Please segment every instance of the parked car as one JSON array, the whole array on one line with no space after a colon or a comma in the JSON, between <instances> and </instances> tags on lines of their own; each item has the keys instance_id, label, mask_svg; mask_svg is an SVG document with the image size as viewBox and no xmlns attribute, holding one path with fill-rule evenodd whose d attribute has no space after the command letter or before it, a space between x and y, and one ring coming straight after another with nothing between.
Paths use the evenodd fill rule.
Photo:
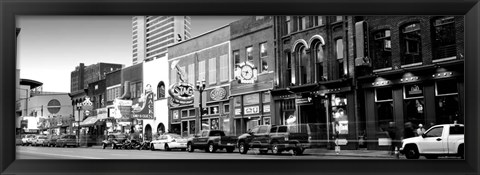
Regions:
<instances>
[{"instance_id":1,"label":"parked car","mask_svg":"<svg viewBox=\"0 0 480 175\"><path fill-rule=\"evenodd\" d=\"M105 148L110 146L112 149L121 148L124 143L126 139L127 141L127 136L125 134L121 133L112 133L114 134L109 134L107 137L107 139L102 141L102 148L105 149Z\"/></svg>"},{"instance_id":2,"label":"parked car","mask_svg":"<svg viewBox=\"0 0 480 175\"><path fill-rule=\"evenodd\" d=\"M33 145L31 146L39 146L39 145L43 146L43 143L46 138L47 138L46 135L36 135L34 139L33 139L31 144Z\"/></svg>"},{"instance_id":3,"label":"parked car","mask_svg":"<svg viewBox=\"0 0 480 175\"><path fill-rule=\"evenodd\" d=\"M182 151L186 150L187 146L187 139L180 136L181 135L170 133L166 133L168 134L160 135L157 139L150 142L150 148L152 151L156 149L159 149L169 151L172 149L181 149Z\"/></svg>"},{"instance_id":4,"label":"parked car","mask_svg":"<svg viewBox=\"0 0 480 175\"><path fill-rule=\"evenodd\" d=\"M63 147L72 146L76 147L77 145L77 139L76 135L73 135L68 134L64 135L60 136L61 137L57 139L55 145L57 147Z\"/></svg>"},{"instance_id":5,"label":"parked car","mask_svg":"<svg viewBox=\"0 0 480 175\"><path fill-rule=\"evenodd\" d=\"M458 156L464 159L464 125L460 124L445 124L441 125L435 125L428 129L425 133L420 136L404 139L402 141L402 146L400 149L400 153L405 154L407 159L417 159L421 156L424 156L428 159L434 159L440 156Z\"/></svg>"},{"instance_id":6,"label":"parked car","mask_svg":"<svg viewBox=\"0 0 480 175\"><path fill-rule=\"evenodd\" d=\"M57 135L48 135L46 139L44 140L43 145L44 146L51 147L55 147L56 145L56 140L61 136Z\"/></svg>"},{"instance_id":7,"label":"parked car","mask_svg":"<svg viewBox=\"0 0 480 175\"><path fill-rule=\"evenodd\" d=\"M240 154L246 154L250 148L259 148L260 153L264 154L268 152L268 150L272 150L272 153L279 154L283 151L288 151L293 150L294 155L298 155L302 154L305 149L310 148L311 135L310 126L307 124L300 124L296 125L277 125L279 126L260 125L255 127L249 132L238 137L238 141L237 143L239 150Z\"/></svg>"},{"instance_id":8,"label":"parked car","mask_svg":"<svg viewBox=\"0 0 480 175\"><path fill-rule=\"evenodd\" d=\"M15 144L18 145L22 145L23 144L21 135L16 135L16 139Z\"/></svg>"},{"instance_id":9,"label":"parked car","mask_svg":"<svg viewBox=\"0 0 480 175\"><path fill-rule=\"evenodd\" d=\"M196 149L205 149L206 152L212 152L210 153L216 152L217 149L226 149L226 151L230 153L234 151L237 140L237 136L225 136L224 132L220 130L203 130L198 134L194 135L194 137L188 139L187 144L187 151L189 152L193 152L195 148Z\"/></svg>"},{"instance_id":10,"label":"parked car","mask_svg":"<svg viewBox=\"0 0 480 175\"><path fill-rule=\"evenodd\" d=\"M34 134L25 134L27 135L23 135L22 140L22 145L26 146L30 145L32 140L35 136Z\"/></svg>"}]
</instances>

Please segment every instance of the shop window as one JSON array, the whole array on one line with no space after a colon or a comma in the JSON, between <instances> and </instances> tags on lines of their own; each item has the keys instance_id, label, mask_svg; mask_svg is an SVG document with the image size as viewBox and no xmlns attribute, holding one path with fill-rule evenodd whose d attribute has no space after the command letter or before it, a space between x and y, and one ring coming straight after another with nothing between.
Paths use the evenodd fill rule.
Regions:
<instances>
[{"instance_id":1,"label":"shop window","mask_svg":"<svg viewBox=\"0 0 480 175\"><path fill-rule=\"evenodd\" d=\"M265 42L266 43L261 43L260 46L260 50L261 66L261 72L267 72L268 70L268 64L267 59L268 61L267 43Z\"/></svg>"},{"instance_id":2,"label":"shop window","mask_svg":"<svg viewBox=\"0 0 480 175\"><path fill-rule=\"evenodd\" d=\"M263 125L271 125L271 118L269 117L264 117L263 120Z\"/></svg>"},{"instance_id":3,"label":"shop window","mask_svg":"<svg viewBox=\"0 0 480 175\"><path fill-rule=\"evenodd\" d=\"M190 109L189 111L189 115L190 117L194 117L195 115L195 109Z\"/></svg>"},{"instance_id":4,"label":"shop window","mask_svg":"<svg viewBox=\"0 0 480 175\"><path fill-rule=\"evenodd\" d=\"M188 128L189 130L188 121L182 121L181 126L182 124L182 136L188 136L189 131Z\"/></svg>"},{"instance_id":5,"label":"shop window","mask_svg":"<svg viewBox=\"0 0 480 175\"><path fill-rule=\"evenodd\" d=\"M221 129L219 127L219 119L217 118L213 118L215 119L210 119L210 129L213 130L217 130Z\"/></svg>"},{"instance_id":6,"label":"shop window","mask_svg":"<svg viewBox=\"0 0 480 175\"><path fill-rule=\"evenodd\" d=\"M182 110L181 113L181 117L183 118L188 117L188 110Z\"/></svg>"},{"instance_id":7,"label":"shop window","mask_svg":"<svg viewBox=\"0 0 480 175\"><path fill-rule=\"evenodd\" d=\"M392 88L388 87L386 88L379 88L375 89L375 94L376 110L377 126L379 127L381 131L386 131L389 125L389 122L393 122L393 105Z\"/></svg>"},{"instance_id":8,"label":"shop window","mask_svg":"<svg viewBox=\"0 0 480 175\"><path fill-rule=\"evenodd\" d=\"M227 104L225 105L224 106L224 114L230 113L229 112L229 105Z\"/></svg>"},{"instance_id":9,"label":"shop window","mask_svg":"<svg viewBox=\"0 0 480 175\"><path fill-rule=\"evenodd\" d=\"M342 94L332 94L331 97L331 101L332 107L331 112L332 110L332 127L333 133L338 134L348 134L348 125L347 104L347 100L346 95Z\"/></svg>"},{"instance_id":10,"label":"shop window","mask_svg":"<svg viewBox=\"0 0 480 175\"><path fill-rule=\"evenodd\" d=\"M209 115L212 115L219 114L220 111L219 110L218 106L213 106L209 107Z\"/></svg>"},{"instance_id":11,"label":"shop window","mask_svg":"<svg viewBox=\"0 0 480 175\"><path fill-rule=\"evenodd\" d=\"M190 120L189 123L189 134L195 134L196 132L195 127L196 129L195 120Z\"/></svg>"},{"instance_id":12,"label":"shop window","mask_svg":"<svg viewBox=\"0 0 480 175\"><path fill-rule=\"evenodd\" d=\"M179 119L179 117L178 110L174 110L173 112L172 110L172 118L175 119Z\"/></svg>"},{"instance_id":13,"label":"shop window","mask_svg":"<svg viewBox=\"0 0 480 175\"><path fill-rule=\"evenodd\" d=\"M337 39L335 40L336 50L336 56L338 72L339 78L343 78L344 74L345 76L344 61L344 50L343 39Z\"/></svg>"},{"instance_id":14,"label":"shop window","mask_svg":"<svg viewBox=\"0 0 480 175\"><path fill-rule=\"evenodd\" d=\"M421 47L421 35L420 24L418 23L414 23L404 26L401 30L401 49L402 53L401 62L402 65L406 65L416 63L420 63L422 62Z\"/></svg>"},{"instance_id":15,"label":"shop window","mask_svg":"<svg viewBox=\"0 0 480 175\"><path fill-rule=\"evenodd\" d=\"M315 57L315 65L316 71L315 69L316 74L316 78L317 82L324 81L326 80L324 76L323 75L324 68L323 64L324 60L324 46L319 40L315 45L314 55Z\"/></svg>"},{"instance_id":16,"label":"shop window","mask_svg":"<svg viewBox=\"0 0 480 175\"><path fill-rule=\"evenodd\" d=\"M243 104L246 105L259 104L260 100L260 98L259 100L260 97L259 93L255 93L255 94L244 95L243 98Z\"/></svg>"},{"instance_id":17,"label":"shop window","mask_svg":"<svg viewBox=\"0 0 480 175\"><path fill-rule=\"evenodd\" d=\"M389 101L393 101L392 92L392 88L388 87L386 88L379 88L375 89L375 101L378 102Z\"/></svg>"},{"instance_id":18,"label":"shop window","mask_svg":"<svg viewBox=\"0 0 480 175\"><path fill-rule=\"evenodd\" d=\"M459 123L463 123L463 118L461 118L460 114L459 99L458 94L457 83L455 79L450 80L442 80L436 82L436 120L436 124L451 124L455 122Z\"/></svg>"},{"instance_id":19,"label":"shop window","mask_svg":"<svg viewBox=\"0 0 480 175\"><path fill-rule=\"evenodd\" d=\"M392 67L391 62L392 62L391 54L392 56L391 49L391 35L390 30L383 30L374 34L374 43L373 54L374 58L373 59L373 68L376 69L380 69L385 68Z\"/></svg>"},{"instance_id":20,"label":"shop window","mask_svg":"<svg viewBox=\"0 0 480 175\"><path fill-rule=\"evenodd\" d=\"M455 23L455 19L452 15L448 17L442 17L434 20L432 25L434 28L432 34L433 32L433 40L432 38L433 46L433 53L434 51L433 60L457 56L456 55L456 38Z\"/></svg>"}]
</instances>

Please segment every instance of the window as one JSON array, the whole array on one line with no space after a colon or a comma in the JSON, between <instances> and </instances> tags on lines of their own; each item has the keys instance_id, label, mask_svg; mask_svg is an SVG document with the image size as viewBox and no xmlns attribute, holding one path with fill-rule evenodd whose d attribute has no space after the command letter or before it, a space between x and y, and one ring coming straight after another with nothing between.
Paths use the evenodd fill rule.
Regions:
<instances>
[{"instance_id":1,"label":"window","mask_svg":"<svg viewBox=\"0 0 480 175\"><path fill-rule=\"evenodd\" d=\"M435 104L436 108L436 120L437 124L450 124L456 121L459 123L463 123L463 119L460 115L459 99L458 94L457 82L454 78L449 80L441 80L437 81L435 86L436 90Z\"/></svg>"},{"instance_id":2,"label":"window","mask_svg":"<svg viewBox=\"0 0 480 175\"><path fill-rule=\"evenodd\" d=\"M434 20L432 25L434 28L432 32L434 36L432 40L433 44L433 53L434 51L433 60L445 58L452 57L456 56L456 41L455 22L455 18L451 16L449 17L444 17Z\"/></svg>"},{"instance_id":3,"label":"window","mask_svg":"<svg viewBox=\"0 0 480 175\"><path fill-rule=\"evenodd\" d=\"M268 70L268 64L267 62L268 58L267 47L267 43L261 43L260 46L260 50L261 66L261 72L267 72Z\"/></svg>"},{"instance_id":4,"label":"window","mask_svg":"<svg viewBox=\"0 0 480 175\"><path fill-rule=\"evenodd\" d=\"M378 69L387 68L392 66L391 63L392 60L391 55L392 55L391 50L391 35L390 30L383 30L374 34L374 45L373 52L374 50L373 57L373 65L374 69Z\"/></svg>"},{"instance_id":5,"label":"window","mask_svg":"<svg viewBox=\"0 0 480 175\"><path fill-rule=\"evenodd\" d=\"M387 87L385 88L379 88L375 89L376 113L377 122L377 126L384 131L388 128L389 124L389 122L393 122L394 121L393 114L393 91L391 87Z\"/></svg>"},{"instance_id":6,"label":"window","mask_svg":"<svg viewBox=\"0 0 480 175\"><path fill-rule=\"evenodd\" d=\"M229 71L228 59L228 55L226 54L221 56L220 57L220 82L224 82L229 80L229 76L228 69Z\"/></svg>"},{"instance_id":7,"label":"window","mask_svg":"<svg viewBox=\"0 0 480 175\"><path fill-rule=\"evenodd\" d=\"M165 98L165 85L163 81L160 81L158 85L157 86L157 99L160 99Z\"/></svg>"},{"instance_id":8,"label":"window","mask_svg":"<svg viewBox=\"0 0 480 175\"><path fill-rule=\"evenodd\" d=\"M302 45L297 49L296 54L298 66L297 67L297 73L299 77L299 85L311 83L311 75L310 70L311 66L310 63L310 59L306 52L306 50L305 46Z\"/></svg>"},{"instance_id":9,"label":"window","mask_svg":"<svg viewBox=\"0 0 480 175\"><path fill-rule=\"evenodd\" d=\"M323 46L319 40L315 45L314 49L315 65L316 71L315 69L316 74L316 78L317 82L323 81L326 80L323 75L324 68L323 64L324 58L324 50Z\"/></svg>"},{"instance_id":10,"label":"window","mask_svg":"<svg viewBox=\"0 0 480 175\"><path fill-rule=\"evenodd\" d=\"M286 34L290 34L291 32L291 17L290 16L286 16L285 21Z\"/></svg>"},{"instance_id":11,"label":"window","mask_svg":"<svg viewBox=\"0 0 480 175\"><path fill-rule=\"evenodd\" d=\"M195 115L195 109L190 109L189 111L189 115L190 117L194 117Z\"/></svg>"},{"instance_id":12,"label":"window","mask_svg":"<svg viewBox=\"0 0 480 175\"><path fill-rule=\"evenodd\" d=\"M268 129L268 126L260 126L258 130L259 135L260 134L264 134L267 133Z\"/></svg>"},{"instance_id":13,"label":"window","mask_svg":"<svg viewBox=\"0 0 480 175\"><path fill-rule=\"evenodd\" d=\"M209 60L209 68L208 66L209 72L209 78L208 82L210 85L215 84L216 84L216 58L212 58L210 59Z\"/></svg>"},{"instance_id":14,"label":"window","mask_svg":"<svg viewBox=\"0 0 480 175\"><path fill-rule=\"evenodd\" d=\"M297 31L303 30L307 28L306 26L307 20L306 21L307 17L305 16L301 16L299 17L298 18L298 29Z\"/></svg>"},{"instance_id":15,"label":"window","mask_svg":"<svg viewBox=\"0 0 480 175\"><path fill-rule=\"evenodd\" d=\"M323 16L314 16L314 26L319 26L323 25Z\"/></svg>"},{"instance_id":16,"label":"window","mask_svg":"<svg viewBox=\"0 0 480 175\"><path fill-rule=\"evenodd\" d=\"M456 125L458 126L450 126L450 135L457 134L464 134L464 126L462 126Z\"/></svg>"},{"instance_id":17,"label":"window","mask_svg":"<svg viewBox=\"0 0 480 175\"><path fill-rule=\"evenodd\" d=\"M211 119L210 122L210 129L212 130L216 130L220 129L219 126L219 119L217 118L213 118L215 119Z\"/></svg>"},{"instance_id":18,"label":"window","mask_svg":"<svg viewBox=\"0 0 480 175\"><path fill-rule=\"evenodd\" d=\"M189 123L189 134L195 134L196 133L195 128L196 128L195 125L195 120L190 120Z\"/></svg>"},{"instance_id":19,"label":"window","mask_svg":"<svg viewBox=\"0 0 480 175\"><path fill-rule=\"evenodd\" d=\"M220 113L219 108L218 106L213 106L209 107L209 115L213 115L218 114Z\"/></svg>"},{"instance_id":20,"label":"window","mask_svg":"<svg viewBox=\"0 0 480 175\"><path fill-rule=\"evenodd\" d=\"M342 21L343 20L343 16L336 16L335 21L336 22Z\"/></svg>"},{"instance_id":21,"label":"window","mask_svg":"<svg viewBox=\"0 0 480 175\"><path fill-rule=\"evenodd\" d=\"M241 61L240 58L239 51L237 50L238 51L233 51L233 55L235 67L239 65Z\"/></svg>"},{"instance_id":22,"label":"window","mask_svg":"<svg viewBox=\"0 0 480 175\"><path fill-rule=\"evenodd\" d=\"M275 133L277 131L278 127L273 127L270 129L270 133Z\"/></svg>"},{"instance_id":23,"label":"window","mask_svg":"<svg viewBox=\"0 0 480 175\"><path fill-rule=\"evenodd\" d=\"M379 88L375 89L375 98L376 102L391 101L393 101L392 92L392 88L390 87L386 87L388 88Z\"/></svg>"},{"instance_id":24,"label":"window","mask_svg":"<svg viewBox=\"0 0 480 175\"><path fill-rule=\"evenodd\" d=\"M442 136L443 128L444 127L438 127L431 129L431 130L426 133L425 132L425 137L440 137Z\"/></svg>"},{"instance_id":25,"label":"window","mask_svg":"<svg viewBox=\"0 0 480 175\"><path fill-rule=\"evenodd\" d=\"M199 70L198 68L199 72L199 77L198 81L202 81L205 80L205 61L200 61L199 64Z\"/></svg>"},{"instance_id":26,"label":"window","mask_svg":"<svg viewBox=\"0 0 480 175\"><path fill-rule=\"evenodd\" d=\"M253 64L253 52L252 54L253 50L253 47L249 46L251 47L247 47L246 50L246 55L247 61L248 61Z\"/></svg>"},{"instance_id":27,"label":"window","mask_svg":"<svg viewBox=\"0 0 480 175\"><path fill-rule=\"evenodd\" d=\"M188 117L188 110L182 110L181 113L181 117L183 118Z\"/></svg>"},{"instance_id":28,"label":"window","mask_svg":"<svg viewBox=\"0 0 480 175\"><path fill-rule=\"evenodd\" d=\"M295 84L295 73L296 72L292 71L292 64L291 53L289 52L285 52L286 60L286 74L285 78L286 82L286 85L289 86L293 84Z\"/></svg>"},{"instance_id":29,"label":"window","mask_svg":"<svg viewBox=\"0 0 480 175\"><path fill-rule=\"evenodd\" d=\"M338 71L339 78L341 78L345 75L346 75L344 67L344 50L343 39L337 39L336 41L335 39L336 51L336 55Z\"/></svg>"},{"instance_id":30,"label":"window","mask_svg":"<svg viewBox=\"0 0 480 175\"><path fill-rule=\"evenodd\" d=\"M278 132L279 133L283 133L287 132L287 126L279 126L278 129L277 133Z\"/></svg>"},{"instance_id":31,"label":"window","mask_svg":"<svg viewBox=\"0 0 480 175\"><path fill-rule=\"evenodd\" d=\"M418 63L422 61L421 54L421 41L420 24L418 23L414 23L407 25L401 29L401 47L402 51L401 64L404 65L416 63Z\"/></svg>"},{"instance_id":32,"label":"window","mask_svg":"<svg viewBox=\"0 0 480 175\"><path fill-rule=\"evenodd\" d=\"M230 113L229 112L229 106L230 105L226 104L224 106L224 114Z\"/></svg>"},{"instance_id":33,"label":"window","mask_svg":"<svg viewBox=\"0 0 480 175\"><path fill-rule=\"evenodd\" d=\"M193 64L189 64L188 67L187 77L189 85L190 84L195 85L195 65Z\"/></svg>"}]
</instances>

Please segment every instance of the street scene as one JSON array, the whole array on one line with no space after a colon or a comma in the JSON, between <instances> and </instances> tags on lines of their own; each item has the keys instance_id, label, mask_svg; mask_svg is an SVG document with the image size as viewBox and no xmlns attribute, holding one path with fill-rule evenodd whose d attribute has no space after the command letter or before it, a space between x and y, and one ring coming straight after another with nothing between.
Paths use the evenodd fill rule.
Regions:
<instances>
[{"instance_id":1,"label":"street scene","mask_svg":"<svg viewBox=\"0 0 480 175\"><path fill-rule=\"evenodd\" d=\"M464 159L464 98L464 16L458 16L101 16L91 18L70 16L24 16L17 19L18 65L17 69L16 128L17 159L459 159Z\"/></svg>"}]
</instances>

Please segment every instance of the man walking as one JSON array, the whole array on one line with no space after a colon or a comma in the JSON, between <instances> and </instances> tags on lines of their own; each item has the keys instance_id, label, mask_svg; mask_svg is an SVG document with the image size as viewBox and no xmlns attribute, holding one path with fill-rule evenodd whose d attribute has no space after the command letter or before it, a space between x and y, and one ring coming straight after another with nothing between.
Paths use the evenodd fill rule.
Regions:
<instances>
[{"instance_id":1,"label":"man walking","mask_svg":"<svg viewBox=\"0 0 480 175\"><path fill-rule=\"evenodd\" d=\"M417 135L420 136L424 134L425 133L425 129L423 128L423 124L420 124L418 125L419 127L416 132Z\"/></svg>"}]
</instances>

